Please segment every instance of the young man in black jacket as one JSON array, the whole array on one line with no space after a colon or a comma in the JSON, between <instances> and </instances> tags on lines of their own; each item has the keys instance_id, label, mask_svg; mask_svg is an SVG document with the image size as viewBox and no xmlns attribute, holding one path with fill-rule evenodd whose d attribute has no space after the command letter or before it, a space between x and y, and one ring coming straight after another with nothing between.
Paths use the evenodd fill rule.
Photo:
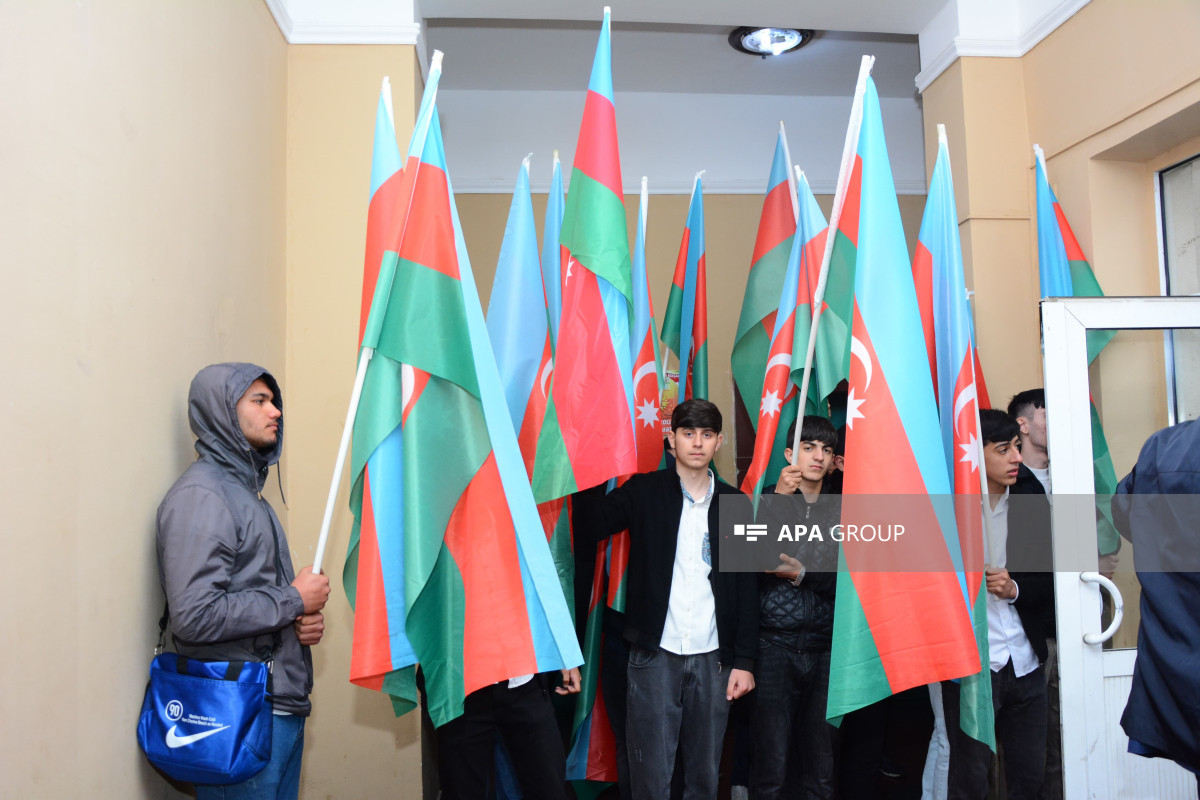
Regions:
<instances>
[{"instance_id":1,"label":"young man in black jacket","mask_svg":"<svg viewBox=\"0 0 1200 800\"><path fill-rule=\"evenodd\" d=\"M794 465L791 446L784 451L790 465L784 467L775 486L766 488L763 494L798 495L798 499L776 510L811 531L819 527L826 544L807 547L803 552L781 553L779 568L760 577L760 610L756 689L751 720L753 750L750 795L757 800L770 800L785 796L832 799L834 795L834 728L825 719L828 688L837 564L837 545L831 538L832 528L840 522L840 498L829 491L828 468L833 462L838 437L831 423L822 417L805 416ZM793 422L786 441L793 441L796 426Z\"/></svg>"},{"instance_id":2,"label":"young man in black jacket","mask_svg":"<svg viewBox=\"0 0 1200 800\"><path fill-rule=\"evenodd\" d=\"M1047 655L1047 625L1053 625L1053 583L1050 563L1049 507L1037 478L1022 468L1020 424L1000 410L980 410L980 435L984 445L984 461L988 490L985 512L989 514L986 582L991 682L996 737L1004 752L1003 764L1009 799L1036 799L1044 778L1047 727L1046 684L1043 664ZM988 796L989 748L964 734L959 725L959 684L946 680L941 685L950 748L949 797L982 800Z\"/></svg>"},{"instance_id":3,"label":"young man in black jacket","mask_svg":"<svg viewBox=\"0 0 1200 800\"><path fill-rule=\"evenodd\" d=\"M693 399L677 405L672 415L672 439L676 456L675 469L638 474L612 492L576 508L576 547L594 548L596 542L628 528L630 537L624 638L630 643L627 704L627 744L633 797L656 800L669 796L677 748L683 759L686 799L716 798L718 769L730 702L753 689L758 609L755 576L748 573L722 573L719 568L718 495L737 493L736 489L719 481L709 464L722 442L720 411L711 402Z\"/></svg>"}]
</instances>

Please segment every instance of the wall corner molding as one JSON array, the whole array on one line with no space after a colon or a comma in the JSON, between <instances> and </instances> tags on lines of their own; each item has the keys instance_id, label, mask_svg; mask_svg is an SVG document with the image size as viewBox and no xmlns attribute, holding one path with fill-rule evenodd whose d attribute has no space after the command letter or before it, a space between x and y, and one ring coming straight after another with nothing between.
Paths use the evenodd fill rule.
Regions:
<instances>
[{"instance_id":1,"label":"wall corner molding","mask_svg":"<svg viewBox=\"0 0 1200 800\"><path fill-rule=\"evenodd\" d=\"M1023 32L1014 39L994 39L966 36L956 36L944 46L930 62L924 65L915 80L917 91L922 93L947 69L960 57L974 57L1020 58L1027 53L1090 2L1090 0L1060 0L1030 24L1023 27Z\"/></svg>"}]
</instances>

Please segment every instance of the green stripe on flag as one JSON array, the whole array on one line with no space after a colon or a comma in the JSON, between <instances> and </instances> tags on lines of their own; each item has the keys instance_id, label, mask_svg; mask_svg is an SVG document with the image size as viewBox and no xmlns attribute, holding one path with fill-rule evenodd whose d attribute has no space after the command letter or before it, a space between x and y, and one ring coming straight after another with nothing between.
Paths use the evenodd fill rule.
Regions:
<instances>
[{"instance_id":1,"label":"green stripe on flag","mask_svg":"<svg viewBox=\"0 0 1200 800\"><path fill-rule=\"evenodd\" d=\"M453 511L467 487L491 451L491 447L480 402L457 385L433 376L410 412L404 428L404 492L406 498L420 498L420 502L405 502L404 507L406 574L406 596L409 606L415 613L415 603L442 550L443 538ZM413 639L418 654L423 654ZM435 463L438 469L429 469Z\"/></svg>"},{"instance_id":2,"label":"green stripe on flag","mask_svg":"<svg viewBox=\"0 0 1200 800\"><path fill-rule=\"evenodd\" d=\"M759 258L752 267L749 274L735 339L739 345L745 334L757 327L761 329L761 321L777 310L790 254L791 245L793 236L789 236ZM766 354L765 350L762 355L765 368Z\"/></svg>"},{"instance_id":3,"label":"green stripe on flag","mask_svg":"<svg viewBox=\"0 0 1200 800\"><path fill-rule=\"evenodd\" d=\"M558 421L555 402L552 395L547 404L544 423L540 432L536 450L537 454L531 483L536 503L540 503L559 498L578 491L572 467Z\"/></svg>"},{"instance_id":4,"label":"green stripe on flag","mask_svg":"<svg viewBox=\"0 0 1200 800\"><path fill-rule=\"evenodd\" d=\"M761 397L765 376L765 366L768 358L770 345L770 335L760 323L751 329L735 343L731 359L731 365L734 381L741 395L754 429L757 430L758 416L758 408L756 404Z\"/></svg>"},{"instance_id":5,"label":"green stripe on flag","mask_svg":"<svg viewBox=\"0 0 1200 800\"><path fill-rule=\"evenodd\" d=\"M1114 466L1096 405L1091 402L1090 409L1095 493L1097 505L1100 515L1097 521L1098 550L1103 556L1117 552L1120 547L1120 538L1112 520L1111 502L1118 483ZM1100 331L1104 333L1116 333L1113 331Z\"/></svg>"},{"instance_id":6,"label":"green stripe on flag","mask_svg":"<svg viewBox=\"0 0 1200 800\"><path fill-rule=\"evenodd\" d=\"M680 329L683 299L683 289L672 283L666 308L663 319L661 340L669 350L678 356L680 349L681 333ZM681 381L686 365L680 365ZM680 398L682 399L682 388L681 386Z\"/></svg>"},{"instance_id":7,"label":"green stripe on flag","mask_svg":"<svg viewBox=\"0 0 1200 800\"><path fill-rule=\"evenodd\" d=\"M693 397L700 399L709 399L708 382L708 346L707 341L696 350L692 358L693 365L692 374Z\"/></svg>"},{"instance_id":8,"label":"green stripe on flag","mask_svg":"<svg viewBox=\"0 0 1200 800\"><path fill-rule=\"evenodd\" d=\"M560 236L560 243L567 247L574 259L608 282L624 295L632 306L632 274L623 198L616 195L607 187L575 168L572 174Z\"/></svg>"},{"instance_id":9,"label":"green stripe on flag","mask_svg":"<svg viewBox=\"0 0 1200 800\"><path fill-rule=\"evenodd\" d=\"M960 688L959 726L964 733L989 747L992 751L996 751L994 716L992 700L986 593L986 583L982 581L974 604L973 626L982 668L980 672L961 679ZM954 724L949 719L946 724Z\"/></svg>"},{"instance_id":10,"label":"green stripe on flag","mask_svg":"<svg viewBox=\"0 0 1200 800\"><path fill-rule=\"evenodd\" d=\"M834 623L827 711L827 719L834 719L889 696L892 692L852 577L847 570L845 558L840 556L836 591L838 600Z\"/></svg>"},{"instance_id":11,"label":"green stripe on flag","mask_svg":"<svg viewBox=\"0 0 1200 800\"><path fill-rule=\"evenodd\" d=\"M420 659L427 691L428 710L435 727L462 715L464 702L463 633L465 621L465 591L460 572L444 543L439 542L437 558L420 594L411 604L407 622L407 633ZM437 652L437 658L428 658L425 653Z\"/></svg>"},{"instance_id":12,"label":"green stripe on flag","mask_svg":"<svg viewBox=\"0 0 1200 800\"><path fill-rule=\"evenodd\" d=\"M1071 280L1073 297L1102 297L1104 294L1089 263L1085 260L1071 260L1068 264ZM1116 330L1090 330L1086 332L1088 363L1092 363L1102 350L1116 334Z\"/></svg>"},{"instance_id":13,"label":"green stripe on flag","mask_svg":"<svg viewBox=\"0 0 1200 800\"><path fill-rule=\"evenodd\" d=\"M840 229L836 234L828 272L824 301L828 306L821 314L814 358L814 368L819 386L819 396L823 399L829 396L841 381L848 380L857 248Z\"/></svg>"},{"instance_id":14,"label":"green stripe on flag","mask_svg":"<svg viewBox=\"0 0 1200 800\"><path fill-rule=\"evenodd\" d=\"M442 272L402 259L397 261L394 281L386 316L381 329L377 352L458 384L478 398L479 392L467 327L465 305L460 281ZM385 258L396 259L395 252L387 252Z\"/></svg>"}]
</instances>

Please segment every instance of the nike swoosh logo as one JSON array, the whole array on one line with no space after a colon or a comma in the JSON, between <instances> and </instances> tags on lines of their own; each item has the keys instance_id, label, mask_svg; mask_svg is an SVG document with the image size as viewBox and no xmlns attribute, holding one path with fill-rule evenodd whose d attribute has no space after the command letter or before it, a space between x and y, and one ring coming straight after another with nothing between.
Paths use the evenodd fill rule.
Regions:
<instances>
[{"instance_id":1,"label":"nike swoosh logo","mask_svg":"<svg viewBox=\"0 0 1200 800\"><path fill-rule=\"evenodd\" d=\"M228 725L203 731L195 734L184 736L178 736L176 733L177 726L173 725L166 734L165 741L167 746L172 749L188 745L220 732L230 727Z\"/></svg>"}]
</instances>

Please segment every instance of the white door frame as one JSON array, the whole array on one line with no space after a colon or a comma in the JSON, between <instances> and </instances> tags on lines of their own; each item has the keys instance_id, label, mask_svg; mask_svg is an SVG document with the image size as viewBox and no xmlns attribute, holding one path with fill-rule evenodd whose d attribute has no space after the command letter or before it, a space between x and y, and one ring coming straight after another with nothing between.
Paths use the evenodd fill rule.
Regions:
<instances>
[{"instance_id":1,"label":"white door frame","mask_svg":"<svg viewBox=\"0 0 1200 800\"><path fill-rule=\"evenodd\" d=\"M1200 297L1133 297L1129 298L1051 298L1042 301L1046 407L1053 410L1047 417L1048 448L1051 453L1050 478L1055 494L1078 495L1094 494L1086 333L1093 329L1151 329L1200 328ZM1112 777L1110 738L1122 733L1107 726L1120 715L1105 714L1104 677L1131 674L1133 660L1127 651L1103 651L1101 644L1084 644L1083 635L1100 633L1101 606L1100 587L1081 580L1079 572L1055 572L1063 757L1064 797L1108 800L1116 795ZM1081 503L1053 503L1053 563L1097 566L1095 517Z\"/></svg>"}]
</instances>

